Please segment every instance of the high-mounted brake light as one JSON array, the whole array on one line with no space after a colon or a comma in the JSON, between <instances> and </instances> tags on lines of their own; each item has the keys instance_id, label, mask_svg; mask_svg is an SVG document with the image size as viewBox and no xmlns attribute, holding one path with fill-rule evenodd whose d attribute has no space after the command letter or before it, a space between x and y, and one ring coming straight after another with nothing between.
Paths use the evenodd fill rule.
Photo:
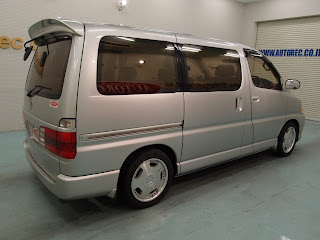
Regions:
<instances>
[{"instance_id":1,"label":"high-mounted brake light","mask_svg":"<svg viewBox=\"0 0 320 240\"><path fill-rule=\"evenodd\" d=\"M45 127L40 127L40 145L41 145L53 153L63 158L70 159L74 159L76 155L76 132L62 132L58 131Z\"/></svg>"}]
</instances>

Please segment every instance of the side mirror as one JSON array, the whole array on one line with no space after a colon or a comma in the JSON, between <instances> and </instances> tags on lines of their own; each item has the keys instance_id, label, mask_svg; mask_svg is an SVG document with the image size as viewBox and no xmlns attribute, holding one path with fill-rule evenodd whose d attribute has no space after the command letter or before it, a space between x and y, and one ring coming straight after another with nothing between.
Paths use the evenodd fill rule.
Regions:
<instances>
[{"instance_id":1,"label":"side mirror","mask_svg":"<svg viewBox=\"0 0 320 240\"><path fill-rule=\"evenodd\" d=\"M285 81L285 88L288 89L299 89L301 85L300 81L292 79L289 79Z\"/></svg>"},{"instance_id":2,"label":"side mirror","mask_svg":"<svg viewBox=\"0 0 320 240\"><path fill-rule=\"evenodd\" d=\"M24 55L23 60L26 61L32 51L33 47L34 46L29 46L31 47L27 47L26 46Z\"/></svg>"}]
</instances>

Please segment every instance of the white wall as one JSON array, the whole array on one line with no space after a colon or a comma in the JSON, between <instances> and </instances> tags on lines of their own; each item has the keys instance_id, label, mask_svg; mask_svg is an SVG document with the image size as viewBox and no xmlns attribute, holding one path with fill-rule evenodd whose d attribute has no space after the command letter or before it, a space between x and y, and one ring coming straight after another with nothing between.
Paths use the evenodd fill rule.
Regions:
<instances>
[{"instance_id":1,"label":"white wall","mask_svg":"<svg viewBox=\"0 0 320 240\"><path fill-rule=\"evenodd\" d=\"M240 41L246 45L253 47L255 47L256 27L257 22L290 18L303 17L307 16L320 15L320 0L263 0L265 1L254 3L246 4L244 10L243 37Z\"/></svg>"},{"instance_id":2,"label":"white wall","mask_svg":"<svg viewBox=\"0 0 320 240\"><path fill-rule=\"evenodd\" d=\"M60 0L36 0L28 1L12 0L10 1L2 1L0 18L1 26L0 36L6 36L12 39L16 37L20 37L26 42L29 38L27 32L28 27L34 23L44 18L54 18L58 17L69 18L89 22L99 22L119 24L142 27L153 28L218 38L236 42L241 41L242 28L244 19L244 5L233 0L128 0L128 7L119 12L116 6L118 1L116 0L94 0L88 1L70 0L66 1ZM0 131L18 130L23 128L22 119L22 109L25 80L31 58L26 62L22 61L23 49L15 50L11 46L7 49L0 49Z\"/></svg>"}]
</instances>

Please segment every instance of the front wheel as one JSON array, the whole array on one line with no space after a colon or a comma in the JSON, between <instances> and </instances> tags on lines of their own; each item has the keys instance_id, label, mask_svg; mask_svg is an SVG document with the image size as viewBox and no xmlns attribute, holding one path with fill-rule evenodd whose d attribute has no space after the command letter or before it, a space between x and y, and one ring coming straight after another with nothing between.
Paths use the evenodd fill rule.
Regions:
<instances>
[{"instance_id":1,"label":"front wheel","mask_svg":"<svg viewBox=\"0 0 320 240\"><path fill-rule=\"evenodd\" d=\"M173 168L171 162L169 158L166 154L161 151L157 149L151 149L141 154L134 159L132 161L126 168L123 177L123 185L122 194L126 201L131 205L135 207L142 208L149 207L159 202L164 196L167 192L171 183L173 176Z\"/></svg>"},{"instance_id":2,"label":"front wheel","mask_svg":"<svg viewBox=\"0 0 320 240\"><path fill-rule=\"evenodd\" d=\"M278 155L283 157L287 156L291 154L295 146L297 139L297 125L292 122L290 122L286 124L285 125L282 129L278 137L277 153Z\"/></svg>"}]
</instances>

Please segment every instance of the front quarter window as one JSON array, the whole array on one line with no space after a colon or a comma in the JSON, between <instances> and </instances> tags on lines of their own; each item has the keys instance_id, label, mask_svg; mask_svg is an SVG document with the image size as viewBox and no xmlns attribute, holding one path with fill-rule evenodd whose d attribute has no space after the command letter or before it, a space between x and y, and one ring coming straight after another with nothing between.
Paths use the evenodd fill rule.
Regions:
<instances>
[{"instance_id":1,"label":"front quarter window","mask_svg":"<svg viewBox=\"0 0 320 240\"><path fill-rule=\"evenodd\" d=\"M262 58L257 56L248 56L248 61L250 69L252 80L255 86L261 88L269 89L274 90L281 90L281 87L280 78L277 73L273 66L268 62Z\"/></svg>"}]
</instances>

